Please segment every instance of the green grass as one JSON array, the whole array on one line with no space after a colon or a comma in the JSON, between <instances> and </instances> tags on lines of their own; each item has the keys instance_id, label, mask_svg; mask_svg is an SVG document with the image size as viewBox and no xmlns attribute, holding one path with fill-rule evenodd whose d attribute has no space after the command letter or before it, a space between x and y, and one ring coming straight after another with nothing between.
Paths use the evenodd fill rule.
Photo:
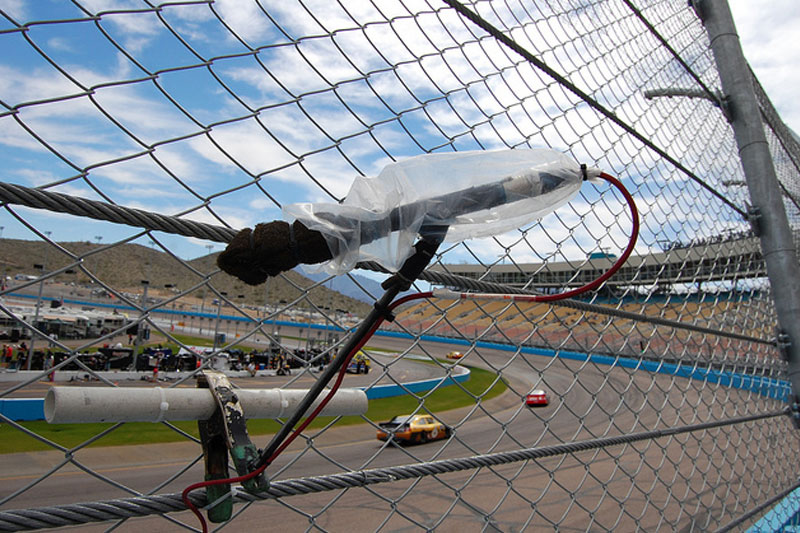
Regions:
<instances>
[{"instance_id":1,"label":"green grass","mask_svg":"<svg viewBox=\"0 0 800 533\"><path fill-rule=\"evenodd\" d=\"M477 395L484 401L499 396L507 389L506 383L496 380L496 374L481 369L471 368L471 378L460 386L451 385L430 393L425 393L420 397L409 395L371 400L365 417L375 422L385 421L398 414L410 413L419 406L420 398L424 400L424 408L434 413L439 413L473 404ZM184 436L164 424L148 423L126 423L95 441L89 446L110 446L133 445L174 442L184 440ZM101 424L49 424L43 421L20 422L20 425L41 437L66 448L72 448L96 436L114 425L109 423ZM0 424L0 454L48 450L52 447L7 424ZM280 424L272 420L248 420L248 430L251 435L263 435L275 433ZM174 426L198 438L196 422L173 422ZM337 425L352 425L365 423L361 416L348 416L338 419ZM333 417L320 417L311 423L311 428L321 428L333 421Z\"/></svg>"}]
</instances>

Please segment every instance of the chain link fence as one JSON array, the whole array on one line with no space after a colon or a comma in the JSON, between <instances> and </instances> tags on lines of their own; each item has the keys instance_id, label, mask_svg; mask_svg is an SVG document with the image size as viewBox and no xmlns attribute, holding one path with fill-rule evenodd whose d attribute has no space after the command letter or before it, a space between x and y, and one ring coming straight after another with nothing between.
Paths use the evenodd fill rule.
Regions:
<instances>
[{"instance_id":1,"label":"chain link fence","mask_svg":"<svg viewBox=\"0 0 800 533\"><path fill-rule=\"evenodd\" d=\"M326 418L310 428L267 469L271 491L257 497L235 488L233 518L215 527L231 531L273 526L292 531L746 530L798 486L794 465L798 446L773 292L747 211L751 204L706 30L694 9L682 1L550 1L179 2L75 0L69 3L0 3L0 157L2 161L2 328L11 351L2 375L0 531L81 525L88 530L190 530L199 527L177 493L203 478L202 450L193 424L119 424L54 426L9 415L11 401L42 398L51 385L194 387L196 374L206 368L226 369L237 387L308 388L381 294L385 273L370 263L339 277L297 270L249 287L216 268L216 255L240 228L280 218L282 205L307 201L342 202L354 177L377 175L386 164L420 154L472 150L551 148L618 177L634 195L641 216L641 232L633 255L619 273L587 297L551 303L431 298L407 305L368 342L369 373L347 376L345 387L363 387L372 398L391 388L401 395L373 401L362 416ZM442 287L467 292L550 294L585 284L607 270L629 241L631 221L620 194L588 182L572 202L533 224L495 237L444 245L411 291ZM798 144L753 79L795 244L798 240ZM413 446L375 440L380 423L402 414L428 415L448 428L445 438ZM277 426L250 421L251 438L259 446ZM549 405L530 408L525 398L536 389L547 393ZM455 379L468 367L470 380Z\"/></svg>"}]
</instances>

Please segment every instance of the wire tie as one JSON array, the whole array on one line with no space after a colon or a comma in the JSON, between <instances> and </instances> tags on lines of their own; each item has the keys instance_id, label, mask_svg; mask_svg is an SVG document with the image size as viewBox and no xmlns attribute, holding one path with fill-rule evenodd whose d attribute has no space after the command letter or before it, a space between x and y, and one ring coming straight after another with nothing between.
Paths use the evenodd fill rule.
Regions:
<instances>
[{"instance_id":1,"label":"wire tie","mask_svg":"<svg viewBox=\"0 0 800 533\"><path fill-rule=\"evenodd\" d=\"M159 414L155 422L158 423L164 421L164 417L169 409L169 404L166 400L165 390L161 387L155 387L159 391L160 397L159 410Z\"/></svg>"},{"instance_id":2,"label":"wire tie","mask_svg":"<svg viewBox=\"0 0 800 533\"><path fill-rule=\"evenodd\" d=\"M382 305L378 303L380 302L375 302L373 305L375 309L379 312L384 319L389 322L394 322L395 316L391 311L387 305Z\"/></svg>"}]
</instances>

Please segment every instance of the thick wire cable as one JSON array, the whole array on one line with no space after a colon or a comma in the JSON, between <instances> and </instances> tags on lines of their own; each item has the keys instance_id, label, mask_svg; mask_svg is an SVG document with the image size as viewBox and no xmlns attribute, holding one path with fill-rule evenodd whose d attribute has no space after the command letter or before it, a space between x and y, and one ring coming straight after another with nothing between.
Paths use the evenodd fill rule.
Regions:
<instances>
[{"instance_id":1,"label":"thick wire cable","mask_svg":"<svg viewBox=\"0 0 800 533\"><path fill-rule=\"evenodd\" d=\"M413 464L272 482L268 490L259 494L252 494L235 487L231 495L236 502L250 502L366 486L509 464L522 461L535 460L674 436L702 430L707 430L785 416L792 412L788 408L713 421L553 445ZM182 511L187 508L183 494L167 494L22 510L0 511L0 531L18 531L57 527ZM195 490L185 496L197 507L208 503L204 493Z\"/></svg>"}]
</instances>

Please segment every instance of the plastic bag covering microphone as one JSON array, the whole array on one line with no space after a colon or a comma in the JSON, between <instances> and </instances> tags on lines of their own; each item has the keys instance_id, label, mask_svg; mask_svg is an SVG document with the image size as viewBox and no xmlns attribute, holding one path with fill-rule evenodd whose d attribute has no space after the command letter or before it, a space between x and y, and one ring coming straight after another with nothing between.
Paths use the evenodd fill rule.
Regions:
<instances>
[{"instance_id":1,"label":"plastic bag covering microphone","mask_svg":"<svg viewBox=\"0 0 800 533\"><path fill-rule=\"evenodd\" d=\"M444 241L454 242L500 234L528 225L572 199L579 191L583 177L580 165L562 153L547 149L515 149L507 150L426 154L388 165L375 177L357 177L342 204L318 203L299 203L284 206L284 219L301 221L308 229L321 232L334 259L320 265L306 266L306 269L340 275L350 270L360 261L374 261L395 272L409 254L418 236L439 238L445 233Z\"/></svg>"}]
</instances>

